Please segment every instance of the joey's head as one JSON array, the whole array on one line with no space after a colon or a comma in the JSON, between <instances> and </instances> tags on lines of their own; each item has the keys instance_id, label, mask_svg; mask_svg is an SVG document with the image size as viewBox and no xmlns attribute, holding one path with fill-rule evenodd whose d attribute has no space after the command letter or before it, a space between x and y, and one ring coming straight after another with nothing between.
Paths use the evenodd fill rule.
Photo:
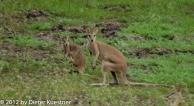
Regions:
<instances>
[{"instance_id":1,"label":"joey's head","mask_svg":"<svg viewBox=\"0 0 194 106\"><path fill-rule=\"evenodd\" d=\"M68 54L69 50L70 50L69 45L70 47L70 42L69 37L65 37L64 39L63 37L63 45L64 53L67 54Z\"/></svg>"},{"instance_id":2,"label":"joey's head","mask_svg":"<svg viewBox=\"0 0 194 106\"><path fill-rule=\"evenodd\" d=\"M65 37L63 40L64 44L65 47L66 45L66 47L70 45L70 42L69 37Z\"/></svg>"},{"instance_id":3,"label":"joey's head","mask_svg":"<svg viewBox=\"0 0 194 106\"><path fill-rule=\"evenodd\" d=\"M87 35L86 35L89 42L90 43L97 41L96 40L96 35L98 32L98 30L99 29L95 28L91 31L88 30L87 33Z\"/></svg>"}]
</instances>

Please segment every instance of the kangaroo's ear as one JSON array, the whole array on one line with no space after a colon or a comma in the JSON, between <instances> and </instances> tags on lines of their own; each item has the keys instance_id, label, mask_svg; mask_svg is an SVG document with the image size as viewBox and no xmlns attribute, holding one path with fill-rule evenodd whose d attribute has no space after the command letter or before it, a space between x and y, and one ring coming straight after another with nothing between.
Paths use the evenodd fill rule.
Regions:
<instances>
[{"instance_id":1,"label":"kangaroo's ear","mask_svg":"<svg viewBox=\"0 0 194 106\"><path fill-rule=\"evenodd\" d=\"M68 35L66 38L66 42L69 43L70 43L71 39Z\"/></svg>"},{"instance_id":2,"label":"kangaroo's ear","mask_svg":"<svg viewBox=\"0 0 194 106\"><path fill-rule=\"evenodd\" d=\"M85 27L84 29L83 29L85 33L89 34L90 32L90 28Z\"/></svg>"},{"instance_id":3,"label":"kangaroo's ear","mask_svg":"<svg viewBox=\"0 0 194 106\"><path fill-rule=\"evenodd\" d=\"M69 42L69 38L66 36L67 37L63 37L62 40L65 44L66 43Z\"/></svg>"},{"instance_id":4,"label":"kangaroo's ear","mask_svg":"<svg viewBox=\"0 0 194 106\"><path fill-rule=\"evenodd\" d=\"M95 35L98 33L98 28L94 28L92 34Z\"/></svg>"},{"instance_id":5,"label":"kangaroo's ear","mask_svg":"<svg viewBox=\"0 0 194 106\"><path fill-rule=\"evenodd\" d=\"M87 33L91 32L89 30L89 27L85 25L82 26L83 32Z\"/></svg>"}]
</instances>

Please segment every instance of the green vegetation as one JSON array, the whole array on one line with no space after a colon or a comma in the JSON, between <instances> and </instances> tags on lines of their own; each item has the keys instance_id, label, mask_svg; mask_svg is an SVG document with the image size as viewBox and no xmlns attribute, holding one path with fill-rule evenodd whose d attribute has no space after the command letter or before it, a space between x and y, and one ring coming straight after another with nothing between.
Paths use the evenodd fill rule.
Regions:
<instances>
[{"instance_id":1,"label":"green vegetation","mask_svg":"<svg viewBox=\"0 0 194 106\"><path fill-rule=\"evenodd\" d=\"M48 41L47 42L45 41L38 40L38 39L31 36L23 36L17 35L19 36L14 37L14 39L10 40L10 43L14 43L16 45L20 47L31 47L44 49L48 49L48 48L53 46L54 44L54 42Z\"/></svg>"},{"instance_id":2,"label":"green vegetation","mask_svg":"<svg viewBox=\"0 0 194 106\"><path fill-rule=\"evenodd\" d=\"M5 99L30 100L28 99L41 100L49 99L54 100L73 100L75 105L77 100L81 105L88 106L141 106L168 106L168 102L165 100L165 96L171 92L171 88L163 88L129 87L120 85L116 86L102 87L93 87L88 84L102 81L100 65L94 71L91 67L92 56L89 55L88 49L83 47L83 50L87 57L87 66L85 71L89 76L85 75L69 74L68 72L74 69L65 57L60 46L60 37L57 35L68 36L74 36L74 42L81 45L86 43L86 39L82 37L85 33L79 32L79 27L85 25L90 26L104 22L111 23L117 23L121 24L115 35L107 35L112 37L105 37L105 33L99 33L97 39L105 42L117 48L123 52L129 64L128 72L129 79L142 82L158 83L172 85L181 85L183 89L183 98L189 106L193 106L194 102L194 79L193 81L194 72L194 0L118 0L1 0L0 3L0 93L0 98ZM76 27L76 30L67 30L66 27Z\"/></svg>"}]
</instances>

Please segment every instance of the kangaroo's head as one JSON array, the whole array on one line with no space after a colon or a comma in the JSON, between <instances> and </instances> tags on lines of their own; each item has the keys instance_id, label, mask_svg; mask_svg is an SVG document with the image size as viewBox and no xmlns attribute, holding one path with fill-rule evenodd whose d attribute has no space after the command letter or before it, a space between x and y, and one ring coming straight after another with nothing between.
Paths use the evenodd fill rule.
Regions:
<instances>
[{"instance_id":1,"label":"kangaroo's head","mask_svg":"<svg viewBox=\"0 0 194 106\"><path fill-rule=\"evenodd\" d=\"M96 29L95 27L91 32L89 29L85 32L87 32L87 35L86 35L88 39L89 42L91 43L96 41L96 35L98 31L97 27Z\"/></svg>"}]
</instances>

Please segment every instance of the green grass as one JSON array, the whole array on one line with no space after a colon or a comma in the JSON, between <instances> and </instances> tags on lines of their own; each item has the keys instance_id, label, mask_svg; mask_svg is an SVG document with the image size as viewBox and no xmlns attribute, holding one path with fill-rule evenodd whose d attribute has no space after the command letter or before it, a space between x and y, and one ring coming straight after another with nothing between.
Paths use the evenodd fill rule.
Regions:
<instances>
[{"instance_id":1,"label":"green grass","mask_svg":"<svg viewBox=\"0 0 194 106\"><path fill-rule=\"evenodd\" d=\"M40 32L46 31L50 34L65 36L78 36L72 40L80 45L86 42L86 38L82 38L83 33L76 34L68 31L58 32L52 32L51 29L55 26L60 24L66 26L77 26L88 25L92 26L96 23L100 22L117 20L121 22L125 21L126 26L116 33L118 37L108 38L104 37L102 33L97 34L97 39L105 42L119 49L125 56L129 64L134 64L134 66L128 68L127 73L130 79L142 82L159 83L171 85L179 85L183 86L183 98L189 106L193 106L194 94L193 68L194 59L192 58L194 54L188 52L182 53L175 52L176 50L185 51L194 51L194 13L194 0L120 0L46 0L16 0L2 0L0 3L0 85L0 99L45 100L45 99L58 100L74 100L78 99L80 104L86 106L90 105L95 106L169 106L164 97L170 93L172 89L166 88L161 88L127 87L122 85L110 87L92 87L88 84L102 82L102 77L99 65L94 71L91 67L91 62L93 58L89 53L87 48L81 47L87 57L86 72L89 76L85 75L67 74L71 70L75 70L64 56L64 53L58 49L59 41L55 40L48 41L39 39L36 35ZM167 48L172 50L172 53L163 55L153 55L141 58L129 55L130 48ZM31 20L26 18L26 14L32 10L42 10L48 14L48 17L38 20ZM128 10L124 12L116 9L110 10L102 8L109 6L116 6L118 5L127 6ZM133 35L148 39L137 40L133 39ZM171 40L167 38L173 36L175 38ZM19 47L21 51L14 50ZM10 34L13 30L15 33Z\"/></svg>"},{"instance_id":2,"label":"green grass","mask_svg":"<svg viewBox=\"0 0 194 106\"><path fill-rule=\"evenodd\" d=\"M49 41L45 42L47 41L42 41L32 36L26 35L28 36L22 35L18 35L20 36L17 36L10 40L9 41L14 44L20 47L31 47L45 49L52 48L50 47L54 46L55 42Z\"/></svg>"},{"instance_id":3,"label":"green grass","mask_svg":"<svg viewBox=\"0 0 194 106\"><path fill-rule=\"evenodd\" d=\"M36 22L38 23L33 23L30 25L28 25L29 29L34 30L48 30L52 28L53 27L53 23L49 22Z\"/></svg>"},{"instance_id":4,"label":"green grass","mask_svg":"<svg viewBox=\"0 0 194 106\"><path fill-rule=\"evenodd\" d=\"M133 80L134 78L136 79L149 82L161 83L178 84L190 86L192 89L192 87L194 83L191 79L193 75L193 67L192 63L189 62L194 60L191 58L189 58L193 55L187 55L181 54L179 55L173 55L156 57L151 59L137 59L129 60L129 63L138 64L147 66L152 65L157 65L159 66L152 69L133 69L129 71L129 75L133 75ZM188 85L186 84L191 83ZM173 71L177 70L176 71L176 72ZM148 71L149 73L146 72Z\"/></svg>"}]
</instances>

